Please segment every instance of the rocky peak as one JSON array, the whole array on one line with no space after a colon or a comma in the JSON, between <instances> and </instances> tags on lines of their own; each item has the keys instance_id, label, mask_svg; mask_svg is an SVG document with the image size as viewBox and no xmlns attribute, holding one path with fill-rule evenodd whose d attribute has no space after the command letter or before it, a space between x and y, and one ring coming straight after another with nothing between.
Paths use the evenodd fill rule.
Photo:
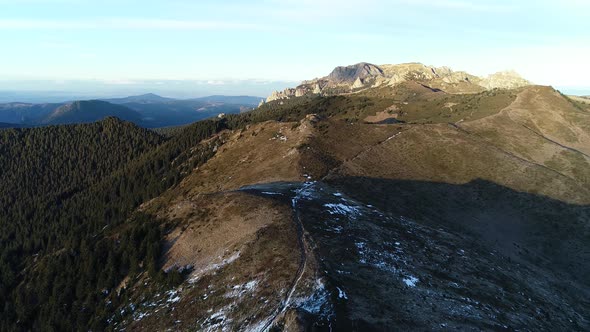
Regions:
<instances>
[{"instance_id":1,"label":"rocky peak","mask_svg":"<svg viewBox=\"0 0 590 332\"><path fill-rule=\"evenodd\" d=\"M342 83L347 82L352 83L359 79L363 80L369 77L383 76L383 71L377 66L372 64L366 63L359 63L354 65L348 66L340 66L335 68L327 77L328 80L337 83Z\"/></svg>"},{"instance_id":2,"label":"rocky peak","mask_svg":"<svg viewBox=\"0 0 590 332\"><path fill-rule=\"evenodd\" d=\"M532 84L529 81L523 78L516 72L512 70L508 71L503 71L492 74L483 79L479 84L480 85L487 89L502 88L516 88Z\"/></svg>"},{"instance_id":3,"label":"rocky peak","mask_svg":"<svg viewBox=\"0 0 590 332\"><path fill-rule=\"evenodd\" d=\"M415 81L451 93L459 93L478 92L488 89L501 88L512 89L532 84L513 71L508 71L496 73L484 78L472 75L462 71L454 71L450 68L445 66L441 67L428 66L418 62L397 64L375 65L363 62L354 65L337 67L327 76L303 82L295 88L289 88L282 91L276 91L267 98L267 102L312 94L339 94L366 87L394 86L407 81Z\"/></svg>"}]
</instances>

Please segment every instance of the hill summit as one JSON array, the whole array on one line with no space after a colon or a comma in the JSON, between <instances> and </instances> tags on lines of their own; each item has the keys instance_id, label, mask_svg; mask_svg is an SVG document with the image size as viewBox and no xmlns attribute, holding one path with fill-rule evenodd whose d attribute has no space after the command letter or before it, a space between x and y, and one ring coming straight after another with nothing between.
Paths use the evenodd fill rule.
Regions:
<instances>
[{"instance_id":1,"label":"hill summit","mask_svg":"<svg viewBox=\"0 0 590 332\"><path fill-rule=\"evenodd\" d=\"M479 77L463 71L455 71L448 67L440 67L428 66L421 63L411 63L378 65L362 62L354 65L336 67L329 75L308 81L304 81L296 87L274 92L267 98L267 102L280 99L285 99L307 95L334 95L353 92L372 87L387 86L394 86L407 81L414 81L433 89L439 89L451 93L475 93L496 88L517 88L532 84L514 71L503 71L484 77Z\"/></svg>"},{"instance_id":2,"label":"hill summit","mask_svg":"<svg viewBox=\"0 0 590 332\"><path fill-rule=\"evenodd\" d=\"M138 122L142 119L139 113L124 106L112 104L104 101L94 100L88 101L76 101L61 106L56 109L45 118L42 121L43 124L60 124L83 123L94 122L102 119L106 117L115 116L123 120Z\"/></svg>"}]
</instances>

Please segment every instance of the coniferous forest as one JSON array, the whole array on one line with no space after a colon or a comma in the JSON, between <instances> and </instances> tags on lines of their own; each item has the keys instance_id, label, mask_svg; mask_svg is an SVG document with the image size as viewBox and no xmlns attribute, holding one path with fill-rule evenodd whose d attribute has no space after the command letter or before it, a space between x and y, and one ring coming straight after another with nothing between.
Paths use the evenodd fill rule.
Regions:
<instances>
[{"instance_id":1,"label":"coniferous forest","mask_svg":"<svg viewBox=\"0 0 590 332\"><path fill-rule=\"evenodd\" d=\"M280 107L269 104L251 112L197 122L175 131L174 135L167 137L112 117L95 123L31 128L5 129L0 132L0 298L4 299L0 311L0 330L104 330L108 319L116 319L115 309L125 301L125 292L118 287L124 279L147 273L163 284L179 282L178 272L164 273L159 267L162 245L163 225L151 215L135 211L139 205L178 183L188 171L205 162L215 153L214 143L198 145L204 140L225 129L239 129L251 124L270 120L289 121L300 119L310 112L322 113L329 109L332 99L313 99L301 98Z\"/></svg>"},{"instance_id":2,"label":"coniferous forest","mask_svg":"<svg viewBox=\"0 0 590 332\"><path fill-rule=\"evenodd\" d=\"M160 225L150 216L132 212L143 201L157 195L180 179L181 168L172 166L173 159L182 164L183 152L221 129L220 121L206 121L187 127L186 131L167 141L156 133L112 117L96 123L26 129L10 129L0 131L0 207L0 297L4 299L0 312L0 330L102 330L106 325L106 319L117 304L105 301L107 294L118 285L125 276L137 274L142 269L157 276L161 236ZM211 154L205 150L190 161L196 163L205 161ZM117 227L125 222L125 227Z\"/></svg>"}]
</instances>

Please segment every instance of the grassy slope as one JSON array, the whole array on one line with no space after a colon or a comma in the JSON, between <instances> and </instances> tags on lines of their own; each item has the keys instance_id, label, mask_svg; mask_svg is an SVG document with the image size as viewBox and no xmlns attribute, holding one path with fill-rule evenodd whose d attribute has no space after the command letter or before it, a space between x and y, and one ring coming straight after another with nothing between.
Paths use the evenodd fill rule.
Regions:
<instances>
[{"instance_id":1,"label":"grassy slope","mask_svg":"<svg viewBox=\"0 0 590 332\"><path fill-rule=\"evenodd\" d=\"M372 204L392 215L408 215L427 225L451 229L462 236L545 273L583 282L589 266L578 264L590 259L583 249L589 239L586 228L589 216L590 191L583 181L589 167L571 148L583 150L585 146L586 115L548 88L536 87L513 91L497 90L471 95L451 95L434 91L413 83L408 83L395 88L372 89L345 96L311 99L301 98L289 101L284 106L274 102L253 113L251 119L265 119L265 113L282 114L278 120L294 121L308 113L319 113L327 118L317 121L280 123L271 121L222 134L224 143L214 158L194 171L178 186L146 205L145 209L166 219L179 221L179 235L188 227L194 237L179 236L169 240L175 246L200 246L207 227L215 223L203 221L227 222L234 216L249 224L243 205L225 217L217 203L233 197L226 205L244 204L253 209L264 202L251 202L222 192L219 196L209 194L236 189L243 185L274 181L302 181L305 173L316 179L323 177L360 201ZM244 256L213 277L219 285L230 285L229 275L244 277L242 270L260 266L248 262L271 246L280 252L292 250L294 243L252 242L244 247ZM406 124L384 125L363 124L362 119L382 111L395 104L399 106L398 118ZM182 301L177 316L200 314ZM523 127L518 121L528 124L548 140ZM262 229L254 228L259 240L265 237ZM211 205L204 214L197 213L202 205ZM540 152L551 155L551 159L539 159ZM559 110L559 121L555 121L554 111ZM290 237L273 229L275 235ZM569 285L566 291L571 292L577 287ZM234 247L221 244L226 250ZM206 259L218 257L211 253Z\"/></svg>"},{"instance_id":2,"label":"grassy slope","mask_svg":"<svg viewBox=\"0 0 590 332\"><path fill-rule=\"evenodd\" d=\"M393 213L404 213L432 225L442 225L473 233L487 244L516 259L548 262L546 268L570 271L575 279L588 272L588 266L578 263L590 259L587 252L582 249L589 240L587 228L590 192L586 177L590 166L582 155L540 137L524 127L510 122L508 115L528 117L537 129L545 135L580 148L585 139L584 128L587 122L579 120L585 116L547 88L534 87L521 92L518 102L494 115L470 122L462 122L460 128L453 124L406 125L379 125L392 129L397 126L400 134L360 153L347 153L347 144L330 144L332 137L347 138L356 145L367 140L357 133L363 130L350 131L331 126L332 133L318 138L318 146L331 146L330 156L341 165L328 175L328 180L346 189L349 194ZM547 164L536 158L540 151L555 153ZM556 114L563 123L555 123L544 117ZM530 103L522 105L521 101L523 93ZM529 101L541 102L543 109ZM493 130L495 137L483 129ZM569 130L564 133L559 130L565 127ZM567 158L577 158L575 164ZM551 165L557 159L561 164ZM577 133L570 136L570 130Z\"/></svg>"},{"instance_id":3,"label":"grassy slope","mask_svg":"<svg viewBox=\"0 0 590 332\"><path fill-rule=\"evenodd\" d=\"M515 102L497 114L478 121L469 122L460 124L461 128L484 139L488 143L502 150L553 170L577 182L590 185L590 113L578 108L551 88L545 87L530 87L521 92Z\"/></svg>"}]
</instances>

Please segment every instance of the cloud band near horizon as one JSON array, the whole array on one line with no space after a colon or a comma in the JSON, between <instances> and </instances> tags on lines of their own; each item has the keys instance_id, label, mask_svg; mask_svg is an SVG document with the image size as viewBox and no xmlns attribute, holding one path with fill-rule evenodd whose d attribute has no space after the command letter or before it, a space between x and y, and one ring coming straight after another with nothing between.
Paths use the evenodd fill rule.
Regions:
<instances>
[{"instance_id":1,"label":"cloud band near horizon","mask_svg":"<svg viewBox=\"0 0 590 332\"><path fill-rule=\"evenodd\" d=\"M222 21L186 20L161 19L143 18L103 18L101 19L77 20L13 19L0 19L0 29L9 30L48 29L62 29L66 30L71 29L154 29L177 30L221 30L230 29L263 30L267 27L259 24Z\"/></svg>"}]
</instances>

